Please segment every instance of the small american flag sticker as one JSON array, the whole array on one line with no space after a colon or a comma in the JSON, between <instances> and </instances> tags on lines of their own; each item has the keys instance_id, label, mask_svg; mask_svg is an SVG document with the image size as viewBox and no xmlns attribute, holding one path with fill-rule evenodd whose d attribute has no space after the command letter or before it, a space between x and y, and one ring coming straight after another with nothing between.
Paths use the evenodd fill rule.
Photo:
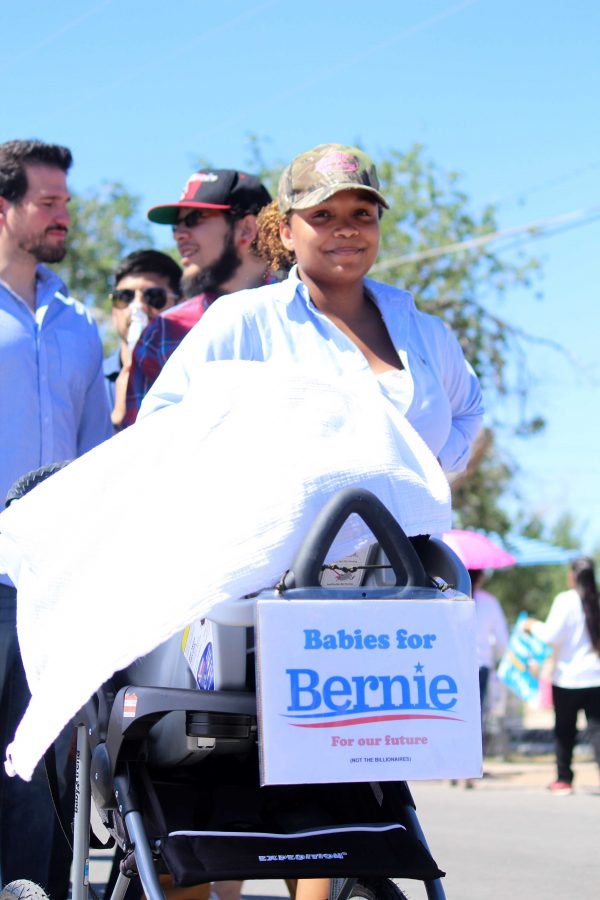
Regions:
<instances>
[{"instance_id":1,"label":"small american flag sticker","mask_svg":"<svg viewBox=\"0 0 600 900\"><path fill-rule=\"evenodd\" d=\"M123 712L123 718L133 718L136 716L136 712L138 699L138 695L133 692L126 692L124 699Z\"/></svg>"}]
</instances>

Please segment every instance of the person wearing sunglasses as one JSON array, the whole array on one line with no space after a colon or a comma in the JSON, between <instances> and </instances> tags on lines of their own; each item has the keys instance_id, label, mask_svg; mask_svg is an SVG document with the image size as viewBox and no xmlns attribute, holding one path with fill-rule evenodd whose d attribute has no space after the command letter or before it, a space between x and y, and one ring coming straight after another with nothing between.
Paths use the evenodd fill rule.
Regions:
<instances>
[{"instance_id":1,"label":"person wearing sunglasses","mask_svg":"<svg viewBox=\"0 0 600 900\"><path fill-rule=\"evenodd\" d=\"M125 417L121 423L123 428L134 422L143 398L158 376L168 358L191 328L197 323L207 308L220 296L274 281L256 250L256 216L271 200L270 194L257 177L244 172L226 169L204 169L193 174L189 179L178 202L151 208L147 216L154 223L171 226L183 267L181 287L184 301L154 318L135 347L127 390Z\"/></svg>"},{"instance_id":2,"label":"person wearing sunglasses","mask_svg":"<svg viewBox=\"0 0 600 900\"><path fill-rule=\"evenodd\" d=\"M117 431L121 426L125 412L126 387L131 365L132 351L144 327L162 312L167 310L179 301L182 270L176 261L166 254L155 250L140 250L130 254L122 260L115 272L114 287L109 296L112 304L112 322L119 339L119 347L104 360L104 376L109 399L113 426Z\"/></svg>"}]
</instances>

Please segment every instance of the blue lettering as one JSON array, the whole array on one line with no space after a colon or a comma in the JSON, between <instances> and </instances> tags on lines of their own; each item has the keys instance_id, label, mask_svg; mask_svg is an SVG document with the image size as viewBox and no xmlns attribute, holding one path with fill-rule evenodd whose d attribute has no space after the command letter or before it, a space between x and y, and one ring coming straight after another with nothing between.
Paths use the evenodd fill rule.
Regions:
<instances>
[{"instance_id":1,"label":"blue lettering","mask_svg":"<svg viewBox=\"0 0 600 900\"><path fill-rule=\"evenodd\" d=\"M303 710L308 711L317 709L321 703L321 694L315 689L319 682L319 678L318 673L313 670L307 669L301 670L293 669L285 671L290 675L290 692L291 702L287 709L290 711ZM300 695L308 692L310 700L307 705L303 705L300 701ZM306 676L307 680L304 684L300 683L302 676Z\"/></svg>"},{"instance_id":2,"label":"blue lettering","mask_svg":"<svg viewBox=\"0 0 600 900\"><path fill-rule=\"evenodd\" d=\"M305 640L304 649L318 649L322 646L322 642L320 632L318 629L304 629Z\"/></svg>"},{"instance_id":3,"label":"blue lettering","mask_svg":"<svg viewBox=\"0 0 600 900\"><path fill-rule=\"evenodd\" d=\"M396 630L396 648L401 650L409 648L412 649L431 649L437 637L437 634L419 634L417 633L409 634L407 629L401 628Z\"/></svg>"},{"instance_id":4,"label":"blue lettering","mask_svg":"<svg viewBox=\"0 0 600 900\"><path fill-rule=\"evenodd\" d=\"M410 677L402 675L376 675L354 676L350 679L340 675L329 676L321 686L318 672L311 669L286 669L290 682L290 704L287 709L290 713L309 712L322 708L334 712L363 712L367 710L432 709L448 710L457 705L457 684L451 676L442 674L435 676L428 685L425 675L417 674Z\"/></svg>"},{"instance_id":5,"label":"blue lettering","mask_svg":"<svg viewBox=\"0 0 600 900\"><path fill-rule=\"evenodd\" d=\"M323 701L328 708L343 711L347 710L351 706L352 701L347 699L341 703L336 703L334 698L338 696L347 697L352 695L352 689L346 678L334 676L326 680L323 686Z\"/></svg>"},{"instance_id":6,"label":"blue lettering","mask_svg":"<svg viewBox=\"0 0 600 900\"><path fill-rule=\"evenodd\" d=\"M438 695L453 693L455 696L457 692L457 685L453 678L447 675L438 675L432 679L430 686L430 697L433 705L440 709L448 710L455 706L457 701L456 696L447 703L441 702Z\"/></svg>"},{"instance_id":7,"label":"blue lettering","mask_svg":"<svg viewBox=\"0 0 600 900\"><path fill-rule=\"evenodd\" d=\"M374 692L378 689L379 681L377 676L372 675L370 676L356 676L352 678L356 688L356 697L354 707L355 710L361 710L370 709L373 707L367 702L365 696L366 688Z\"/></svg>"}]
</instances>

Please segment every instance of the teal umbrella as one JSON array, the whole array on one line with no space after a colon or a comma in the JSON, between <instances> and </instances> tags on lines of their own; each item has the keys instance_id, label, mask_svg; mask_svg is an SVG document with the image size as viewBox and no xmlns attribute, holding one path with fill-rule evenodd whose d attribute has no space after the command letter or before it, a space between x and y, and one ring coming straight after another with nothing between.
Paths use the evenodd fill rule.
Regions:
<instances>
[{"instance_id":1,"label":"teal umbrella","mask_svg":"<svg viewBox=\"0 0 600 900\"><path fill-rule=\"evenodd\" d=\"M496 538L515 559L515 565L520 566L563 565L571 562L582 554L576 549L562 547L540 539L512 534L508 534L502 539Z\"/></svg>"}]
</instances>

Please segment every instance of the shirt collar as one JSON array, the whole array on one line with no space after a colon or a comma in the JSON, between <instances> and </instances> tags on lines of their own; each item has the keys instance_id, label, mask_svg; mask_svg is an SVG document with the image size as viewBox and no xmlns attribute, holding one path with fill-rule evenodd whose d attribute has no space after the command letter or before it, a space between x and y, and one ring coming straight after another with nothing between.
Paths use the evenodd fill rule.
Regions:
<instances>
[{"instance_id":1,"label":"shirt collar","mask_svg":"<svg viewBox=\"0 0 600 900\"><path fill-rule=\"evenodd\" d=\"M66 286L62 279L54 272L43 265L39 264L36 269L36 294L39 306L40 299L45 298L47 303L52 295L59 294L62 299L67 299L68 295L68 291Z\"/></svg>"},{"instance_id":2,"label":"shirt collar","mask_svg":"<svg viewBox=\"0 0 600 900\"><path fill-rule=\"evenodd\" d=\"M380 312L394 344L400 348L406 348L408 344L408 338L411 314L414 307L414 301L409 293L390 285L365 277L364 284ZM306 307L314 313L316 309L312 303L306 286L298 276L297 265L294 265L290 271L287 278L280 286L278 296L284 303L291 303L297 294Z\"/></svg>"}]
</instances>

